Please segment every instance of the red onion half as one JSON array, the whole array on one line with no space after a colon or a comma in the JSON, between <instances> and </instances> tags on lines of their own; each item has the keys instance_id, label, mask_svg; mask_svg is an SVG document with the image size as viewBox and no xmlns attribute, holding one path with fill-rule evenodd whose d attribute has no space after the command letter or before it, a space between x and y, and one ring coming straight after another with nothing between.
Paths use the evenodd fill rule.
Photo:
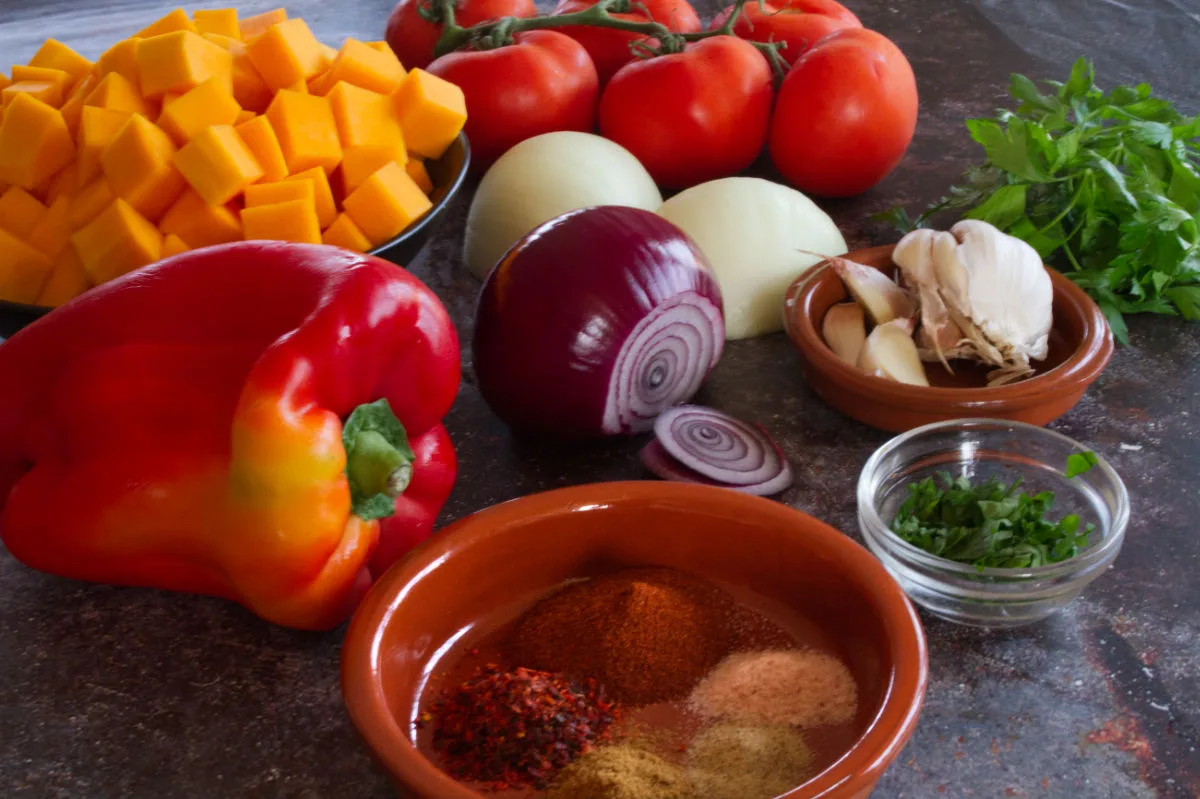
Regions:
<instances>
[{"instance_id":1,"label":"red onion half","mask_svg":"<svg viewBox=\"0 0 1200 799\"><path fill-rule=\"evenodd\" d=\"M664 479L718 485L757 495L776 494L788 488L793 482L792 470L780 447L762 429L715 410L697 406L681 406L664 411L653 426L657 439L642 450L641 459L648 470Z\"/></svg>"},{"instance_id":2,"label":"red onion half","mask_svg":"<svg viewBox=\"0 0 1200 799\"><path fill-rule=\"evenodd\" d=\"M661 411L690 399L719 359L725 339L721 292L697 245L671 223L650 212L629 207L603 206L569 212L539 227L514 245L485 279L476 314L473 351L477 384L487 404L512 428L522 432L573 438L640 432L650 429Z\"/></svg>"}]
</instances>

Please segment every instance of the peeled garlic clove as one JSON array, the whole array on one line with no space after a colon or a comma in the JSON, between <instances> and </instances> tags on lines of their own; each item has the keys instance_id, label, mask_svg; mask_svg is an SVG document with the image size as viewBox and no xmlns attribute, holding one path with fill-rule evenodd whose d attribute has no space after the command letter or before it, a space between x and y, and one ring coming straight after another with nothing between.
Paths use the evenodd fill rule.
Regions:
<instances>
[{"instance_id":1,"label":"peeled garlic clove","mask_svg":"<svg viewBox=\"0 0 1200 799\"><path fill-rule=\"evenodd\" d=\"M878 270L840 257L831 257L828 261L855 300L864 308L874 324L879 325L885 324L897 318L909 318L913 312L911 303L904 291L894 282Z\"/></svg>"},{"instance_id":2,"label":"peeled garlic clove","mask_svg":"<svg viewBox=\"0 0 1200 799\"><path fill-rule=\"evenodd\" d=\"M826 313L822 325L822 334L826 343L841 360L850 365L855 365L866 339L866 326L863 308L854 301L832 305Z\"/></svg>"},{"instance_id":3,"label":"peeled garlic clove","mask_svg":"<svg viewBox=\"0 0 1200 799\"><path fill-rule=\"evenodd\" d=\"M929 386L927 378L915 344L906 326L897 321L876 326L866 340L857 363L858 368L900 383L921 386Z\"/></svg>"}]
</instances>

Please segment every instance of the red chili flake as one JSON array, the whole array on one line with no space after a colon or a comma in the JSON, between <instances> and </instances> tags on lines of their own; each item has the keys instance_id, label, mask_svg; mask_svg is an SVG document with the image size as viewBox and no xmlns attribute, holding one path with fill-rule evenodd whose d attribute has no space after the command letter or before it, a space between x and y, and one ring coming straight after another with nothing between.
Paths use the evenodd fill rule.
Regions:
<instances>
[{"instance_id":1,"label":"red chili flake","mask_svg":"<svg viewBox=\"0 0 1200 799\"><path fill-rule=\"evenodd\" d=\"M606 698L603 690L593 678L577 683L555 674L522 668L507 673L494 664L487 664L459 686L449 688L433 705L433 747L442 757L445 769L458 779L472 780L497 790L525 785L542 787L575 758L610 738L610 728L620 715L620 709Z\"/></svg>"}]
</instances>

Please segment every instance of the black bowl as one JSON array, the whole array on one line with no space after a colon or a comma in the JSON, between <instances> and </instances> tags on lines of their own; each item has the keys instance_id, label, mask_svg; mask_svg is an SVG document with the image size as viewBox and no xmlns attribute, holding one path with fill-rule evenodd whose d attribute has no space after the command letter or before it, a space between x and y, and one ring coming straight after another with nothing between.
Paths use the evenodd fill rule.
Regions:
<instances>
[{"instance_id":1,"label":"black bowl","mask_svg":"<svg viewBox=\"0 0 1200 799\"><path fill-rule=\"evenodd\" d=\"M433 205L425 214L392 240L372 250L371 254L403 266L414 259L428 242L448 211L451 202L462 186L467 176L470 159L470 148L465 134L461 132L443 156L435 161L427 161L426 166L434 187L431 197ZM0 300L0 338L8 337L52 310L50 307L18 303Z\"/></svg>"}]
</instances>

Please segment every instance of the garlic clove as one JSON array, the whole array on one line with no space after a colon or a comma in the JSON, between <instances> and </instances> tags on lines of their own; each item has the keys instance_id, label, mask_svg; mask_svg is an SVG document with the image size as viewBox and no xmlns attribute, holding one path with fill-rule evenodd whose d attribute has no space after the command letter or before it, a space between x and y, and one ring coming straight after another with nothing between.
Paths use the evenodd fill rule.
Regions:
<instances>
[{"instance_id":1,"label":"garlic clove","mask_svg":"<svg viewBox=\"0 0 1200 799\"><path fill-rule=\"evenodd\" d=\"M894 319L911 317L913 313L912 305L907 295L897 284L878 270L840 257L830 257L828 261L855 300L861 305L876 325L886 324Z\"/></svg>"},{"instance_id":2,"label":"garlic clove","mask_svg":"<svg viewBox=\"0 0 1200 799\"><path fill-rule=\"evenodd\" d=\"M911 336L911 329L906 329L906 325L898 321L876 326L866 340L856 366L870 373L901 383L920 386L929 386L927 378L915 344Z\"/></svg>"},{"instance_id":3,"label":"garlic clove","mask_svg":"<svg viewBox=\"0 0 1200 799\"><path fill-rule=\"evenodd\" d=\"M825 314L822 326L822 334L826 343L841 360L850 365L855 365L866 339L866 326L863 308L855 302L846 302L833 305Z\"/></svg>"}]
</instances>

